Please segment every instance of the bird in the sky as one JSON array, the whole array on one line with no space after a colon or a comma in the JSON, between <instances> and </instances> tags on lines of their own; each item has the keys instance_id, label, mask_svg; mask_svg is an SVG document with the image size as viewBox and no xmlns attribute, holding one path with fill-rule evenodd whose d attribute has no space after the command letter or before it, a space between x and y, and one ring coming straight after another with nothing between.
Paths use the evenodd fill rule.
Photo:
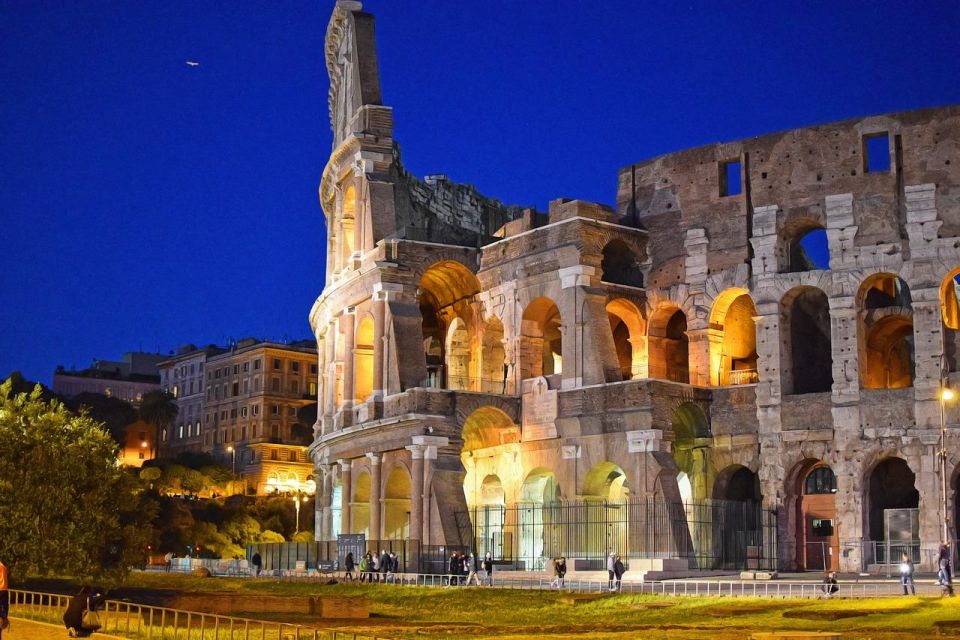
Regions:
<instances>
[{"instance_id":1,"label":"bird in the sky","mask_svg":"<svg viewBox=\"0 0 960 640\"><path fill-rule=\"evenodd\" d=\"M199 62L187 60L186 63L188 66L195 67L199 66L200 64Z\"/></svg>"}]
</instances>

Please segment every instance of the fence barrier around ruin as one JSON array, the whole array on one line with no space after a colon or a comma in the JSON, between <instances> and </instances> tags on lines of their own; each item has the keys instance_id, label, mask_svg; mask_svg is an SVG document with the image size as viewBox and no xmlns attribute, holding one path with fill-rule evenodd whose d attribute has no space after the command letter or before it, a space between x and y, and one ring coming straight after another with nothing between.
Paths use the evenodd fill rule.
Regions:
<instances>
[{"instance_id":1,"label":"fence barrier around ruin","mask_svg":"<svg viewBox=\"0 0 960 640\"><path fill-rule=\"evenodd\" d=\"M720 500L683 503L646 498L637 498L623 501L585 501L499 505L479 507L455 514L462 546L476 549L480 556L490 553L495 560L518 570L547 570L551 558L566 557L575 570L605 570L608 553L613 552L627 560L640 558L686 560L688 570L775 570L777 566L777 514L762 509L760 503Z\"/></svg>"},{"instance_id":2,"label":"fence barrier around ruin","mask_svg":"<svg viewBox=\"0 0 960 640\"><path fill-rule=\"evenodd\" d=\"M151 606L119 601L107 600L97 612L100 633L140 640L164 640L172 637L178 640L388 640L380 636L314 628L299 624L259 620ZM62 616L72 596L10 589L10 617L62 625Z\"/></svg>"}]
</instances>

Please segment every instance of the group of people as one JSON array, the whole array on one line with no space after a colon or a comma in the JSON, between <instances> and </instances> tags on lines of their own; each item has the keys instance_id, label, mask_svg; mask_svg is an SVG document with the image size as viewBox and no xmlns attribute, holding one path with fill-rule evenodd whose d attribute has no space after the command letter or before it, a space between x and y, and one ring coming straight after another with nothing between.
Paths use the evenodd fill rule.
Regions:
<instances>
[{"instance_id":1,"label":"group of people","mask_svg":"<svg viewBox=\"0 0 960 640\"><path fill-rule=\"evenodd\" d=\"M345 572L344 579L348 581L360 580L358 582L394 582L400 565L396 553L381 551L379 555L368 552L360 558L359 568L351 551L347 553L344 563Z\"/></svg>"},{"instance_id":2,"label":"group of people","mask_svg":"<svg viewBox=\"0 0 960 640\"><path fill-rule=\"evenodd\" d=\"M616 592L620 591L622 583L622 577L626 570L621 557L611 551L607 559L608 583L610 592Z\"/></svg>"},{"instance_id":3,"label":"group of people","mask_svg":"<svg viewBox=\"0 0 960 640\"><path fill-rule=\"evenodd\" d=\"M482 561L472 551L467 555L453 551L448 562L448 578L446 582L447 586L456 586L469 585L473 583L477 586L482 586L480 571L484 570L485 580L488 586L492 586L493 562L491 554L487 553Z\"/></svg>"}]
</instances>

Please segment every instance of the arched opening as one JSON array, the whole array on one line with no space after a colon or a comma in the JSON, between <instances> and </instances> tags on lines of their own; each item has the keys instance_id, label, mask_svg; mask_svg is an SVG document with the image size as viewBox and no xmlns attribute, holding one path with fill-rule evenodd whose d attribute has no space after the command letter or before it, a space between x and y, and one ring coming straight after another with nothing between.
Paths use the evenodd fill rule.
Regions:
<instances>
[{"instance_id":1,"label":"arched opening","mask_svg":"<svg viewBox=\"0 0 960 640\"><path fill-rule=\"evenodd\" d=\"M341 268L347 268L356 246L355 237L355 233L357 202L356 189L352 184L344 191L340 234L341 240Z\"/></svg>"},{"instance_id":2,"label":"arched opening","mask_svg":"<svg viewBox=\"0 0 960 640\"><path fill-rule=\"evenodd\" d=\"M493 558L499 559L504 557L504 526L506 509L505 500L505 492L499 477L493 474L488 474L483 479L477 491L477 501L473 503L471 511L473 515L474 537L478 553L482 556L489 552Z\"/></svg>"},{"instance_id":3,"label":"arched opening","mask_svg":"<svg viewBox=\"0 0 960 640\"><path fill-rule=\"evenodd\" d=\"M671 423L674 439L672 447L674 459L680 472L685 475L690 484L690 500L700 502L708 497L709 465L709 450L711 434L708 420L702 409L694 403L686 402L678 406L672 414Z\"/></svg>"},{"instance_id":4,"label":"arched opening","mask_svg":"<svg viewBox=\"0 0 960 640\"><path fill-rule=\"evenodd\" d=\"M781 301L781 335L785 337L782 344L790 346L781 352L781 372L782 394L799 394L825 392L831 391L833 382L831 338L831 326L828 300L824 292L813 287L798 287L787 293Z\"/></svg>"},{"instance_id":5,"label":"arched opening","mask_svg":"<svg viewBox=\"0 0 960 640\"><path fill-rule=\"evenodd\" d=\"M674 305L659 308L651 317L648 343L649 353L649 377L683 383L689 383L689 354L686 317L682 310Z\"/></svg>"},{"instance_id":6,"label":"arched opening","mask_svg":"<svg viewBox=\"0 0 960 640\"><path fill-rule=\"evenodd\" d=\"M746 467L734 464L726 468L718 474L714 484L714 498L718 499L744 502L749 501L758 502L762 500L760 483L758 475Z\"/></svg>"},{"instance_id":7,"label":"arched opening","mask_svg":"<svg viewBox=\"0 0 960 640\"><path fill-rule=\"evenodd\" d=\"M426 270L420 281L418 301L422 322L422 336L428 377L421 385L432 388L443 388L446 383L446 373L448 334L456 320L462 322L467 338L466 343L468 351L467 362L469 368L469 353L470 337L476 329L469 324L474 312L471 307L472 298L480 289L475 275L460 263L448 260L435 263ZM470 375L468 371L454 378L464 381Z\"/></svg>"},{"instance_id":8,"label":"arched opening","mask_svg":"<svg viewBox=\"0 0 960 640\"><path fill-rule=\"evenodd\" d=\"M903 280L892 274L875 274L864 282L858 294L858 333L860 349L859 357L861 386L866 389L886 389L910 387L913 383L914 371L914 345L912 315L912 304L909 289Z\"/></svg>"},{"instance_id":9,"label":"arched opening","mask_svg":"<svg viewBox=\"0 0 960 640\"><path fill-rule=\"evenodd\" d=\"M498 393L505 394L511 391L508 384L507 373L505 365L506 361L504 342L504 331L502 323L496 316L491 316L485 323L483 328L482 345L480 354L481 370L481 386L480 391L487 393Z\"/></svg>"},{"instance_id":10,"label":"arched opening","mask_svg":"<svg viewBox=\"0 0 960 640\"><path fill-rule=\"evenodd\" d=\"M911 553L915 560L919 560L919 493L915 486L915 474L904 459L892 456L878 463L870 473L867 485L867 532L871 541L885 543L874 546L874 557L868 560L868 564L898 564L900 556L903 552Z\"/></svg>"},{"instance_id":11,"label":"arched opening","mask_svg":"<svg viewBox=\"0 0 960 640\"><path fill-rule=\"evenodd\" d=\"M818 270L828 270L830 258L828 238L825 229L817 222L805 220L792 224L791 228L785 229L784 234L787 239L781 259L785 262L782 272L800 272Z\"/></svg>"},{"instance_id":12,"label":"arched opening","mask_svg":"<svg viewBox=\"0 0 960 640\"><path fill-rule=\"evenodd\" d=\"M602 281L636 287L643 287L643 276L637 256L625 242L619 239L613 239L603 248L601 265Z\"/></svg>"},{"instance_id":13,"label":"arched opening","mask_svg":"<svg viewBox=\"0 0 960 640\"><path fill-rule=\"evenodd\" d=\"M940 301L943 331L944 351L949 371L954 372L960 370L960 302L958 302L958 290L960 290L960 267L950 272L943 281L940 288Z\"/></svg>"},{"instance_id":14,"label":"arched opening","mask_svg":"<svg viewBox=\"0 0 960 640\"><path fill-rule=\"evenodd\" d=\"M606 307L610 324L619 365L623 380L645 377L647 372L645 322L640 311L635 304L628 300L620 298L609 301Z\"/></svg>"},{"instance_id":15,"label":"arched opening","mask_svg":"<svg viewBox=\"0 0 960 640\"><path fill-rule=\"evenodd\" d=\"M757 368L756 331L754 319L757 313L751 297L745 289L736 288L726 290L717 297L710 316L710 342L711 384L719 386L749 384L758 382Z\"/></svg>"},{"instance_id":16,"label":"arched opening","mask_svg":"<svg viewBox=\"0 0 960 640\"><path fill-rule=\"evenodd\" d=\"M353 482L353 493L350 512L351 518L350 533L363 533L369 538L370 514L371 478L368 472L361 472Z\"/></svg>"},{"instance_id":17,"label":"arched opening","mask_svg":"<svg viewBox=\"0 0 960 640\"><path fill-rule=\"evenodd\" d=\"M470 376L471 354L470 336L465 320L456 316L450 324L447 333L445 346L446 360L446 389L470 390Z\"/></svg>"},{"instance_id":18,"label":"arched opening","mask_svg":"<svg viewBox=\"0 0 960 640\"><path fill-rule=\"evenodd\" d=\"M535 469L528 474L521 487L520 503L518 507L518 526L520 541L519 558L526 567L537 566L543 558L562 554L561 547L562 538L558 523L560 512L559 506L560 492L556 476L550 471L542 467Z\"/></svg>"},{"instance_id":19,"label":"arched opening","mask_svg":"<svg viewBox=\"0 0 960 640\"><path fill-rule=\"evenodd\" d=\"M626 475L621 467L609 462L599 462L588 473L584 479L582 495L585 500L616 502L625 501L629 496L629 490Z\"/></svg>"},{"instance_id":20,"label":"arched opening","mask_svg":"<svg viewBox=\"0 0 960 640\"><path fill-rule=\"evenodd\" d=\"M384 490L384 515L383 522L384 534L386 539L409 539L409 534L411 503L411 484L409 475L403 467L397 466L389 474Z\"/></svg>"},{"instance_id":21,"label":"arched opening","mask_svg":"<svg viewBox=\"0 0 960 640\"><path fill-rule=\"evenodd\" d=\"M838 566L839 536L836 515L836 500L837 484L836 477L829 466L818 460L809 460L804 462L797 479L799 498L797 502L797 560L801 570L816 571L836 570Z\"/></svg>"},{"instance_id":22,"label":"arched opening","mask_svg":"<svg viewBox=\"0 0 960 640\"><path fill-rule=\"evenodd\" d=\"M548 298L542 297L532 301L525 309L522 318L520 345L520 366L521 380L542 376L548 376L562 373L562 324L559 310L556 304Z\"/></svg>"},{"instance_id":23,"label":"arched opening","mask_svg":"<svg viewBox=\"0 0 960 640\"><path fill-rule=\"evenodd\" d=\"M475 410L466 418L462 431L462 438L463 442L462 455L475 451L505 444L518 443L520 439L520 429L506 413L495 407L485 406Z\"/></svg>"},{"instance_id":24,"label":"arched opening","mask_svg":"<svg viewBox=\"0 0 960 640\"><path fill-rule=\"evenodd\" d=\"M373 320L370 315L366 315L361 321L357 328L355 336L354 367L354 392L357 402L364 402L372 394L374 373L374 333Z\"/></svg>"}]
</instances>

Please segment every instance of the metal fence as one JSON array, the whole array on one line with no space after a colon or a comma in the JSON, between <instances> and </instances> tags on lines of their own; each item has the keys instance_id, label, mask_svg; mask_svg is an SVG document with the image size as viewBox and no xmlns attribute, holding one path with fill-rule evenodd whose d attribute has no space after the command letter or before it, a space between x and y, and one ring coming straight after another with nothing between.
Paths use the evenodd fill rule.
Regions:
<instances>
[{"instance_id":1,"label":"metal fence","mask_svg":"<svg viewBox=\"0 0 960 640\"><path fill-rule=\"evenodd\" d=\"M589 501L542 503L519 503L514 505L480 507L455 514L463 546L475 548L481 556L489 553L499 562L520 570L544 570L551 558L563 556L572 561L575 570L604 569L607 556L612 551L627 559L643 558L686 559L688 569L712 570L721 569L775 569L777 562L777 523L775 514L762 509L759 503L719 500L685 503L639 498L621 502Z\"/></svg>"},{"instance_id":2,"label":"metal fence","mask_svg":"<svg viewBox=\"0 0 960 640\"><path fill-rule=\"evenodd\" d=\"M386 640L382 637L332 630L325 630L294 624L201 613L108 600L96 614L99 632L139 640L271 640ZM10 590L10 612L12 617L49 623L60 624L70 596L19 590Z\"/></svg>"},{"instance_id":3,"label":"metal fence","mask_svg":"<svg viewBox=\"0 0 960 640\"><path fill-rule=\"evenodd\" d=\"M338 548L338 541L318 541L306 543L260 543L247 546L247 556L248 562L255 552L261 555L263 571L269 573L312 570L329 571L343 568L347 550ZM364 540L357 545L351 546L348 550L354 554L355 564L359 566L361 557L367 552L379 554L381 552L396 553L401 572L415 572L420 570L420 566L414 566L417 561L416 544L408 540Z\"/></svg>"}]
</instances>

